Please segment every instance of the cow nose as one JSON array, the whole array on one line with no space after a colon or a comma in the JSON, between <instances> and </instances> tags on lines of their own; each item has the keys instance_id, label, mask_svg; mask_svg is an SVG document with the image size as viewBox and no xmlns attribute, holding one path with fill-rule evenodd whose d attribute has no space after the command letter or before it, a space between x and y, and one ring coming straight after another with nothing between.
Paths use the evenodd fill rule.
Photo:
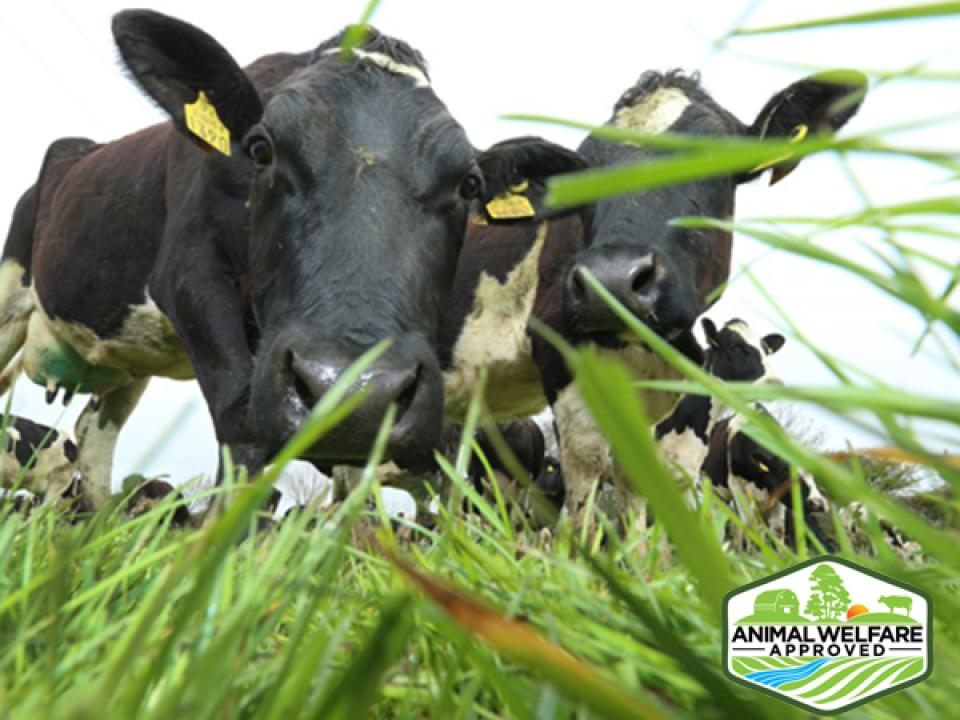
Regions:
<instances>
[{"instance_id":1,"label":"cow nose","mask_svg":"<svg viewBox=\"0 0 960 720\"><path fill-rule=\"evenodd\" d=\"M392 459L407 468L420 467L433 458L432 449L438 441L442 421L443 403L442 376L430 343L420 333L407 333L394 338L393 344L355 379L346 392L347 397L358 398L351 411L304 452L304 457L322 465L363 463L370 454L389 406L394 405L396 410L385 450L385 459ZM300 329L291 329L278 337L263 356L252 392L250 404L251 422L265 424L265 429L278 447L304 425L313 409L344 376L366 348L321 337L313 337Z\"/></svg>"},{"instance_id":2,"label":"cow nose","mask_svg":"<svg viewBox=\"0 0 960 720\"><path fill-rule=\"evenodd\" d=\"M587 332L615 332L624 329L623 324L587 280L587 273L591 274L612 296L632 313L642 319L649 317L659 297L659 279L662 274L655 254L649 253L644 255L627 259L622 258L598 256L576 263L568 274L565 290L567 306L574 314L580 329Z\"/></svg>"},{"instance_id":3,"label":"cow nose","mask_svg":"<svg viewBox=\"0 0 960 720\"><path fill-rule=\"evenodd\" d=\"M361 376L353 391L367 393L362 405L368 415L382 417L389 405L394 402L397 406L396 423L400 423L413 402L422 370L420 364L414 361L397 363L382 359ZM306 409L312 409L339 380L350 364L342 358L332 357L327 358L305 356L292 349L287 353L287 365L294 390Z\"/></svg>"}]
</instances>

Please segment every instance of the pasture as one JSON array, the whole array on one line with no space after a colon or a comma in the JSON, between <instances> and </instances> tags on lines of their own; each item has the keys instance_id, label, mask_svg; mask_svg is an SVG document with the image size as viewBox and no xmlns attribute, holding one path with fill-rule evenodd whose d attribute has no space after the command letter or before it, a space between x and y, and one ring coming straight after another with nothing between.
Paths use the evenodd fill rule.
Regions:
<instances>
[{"instance_id":1,"label":"pasture","mask_svg":"<svg viewBox=\"0 0 960 720\"><path fill-rule=\"evenodd\" d=\"M224 486L200 492L223 507L199 528L171 528L176 495L135 519L124 514L122 495L80 520L61 507L45 506L25 514L0 501L0 718L530 718L785 718L802 716L795 708L729 682L721 672L721 605L726 592L826 550L806 525L799 484L792 487L797 545L788 546L759 523L746 525L706 484L701 506L690 510L676 481L660 459L639 389L708 393L741 415L757 443L816 478L833 503L824 518L841 556L921 589L934 600L934 670L928 680L849 712L862 718L943 718L956 716L960 595L959 469L954 457L960 424L955 388L927 394L881 382L808 340L771 291L752 278L792 343L803 345L833 380L828 386L720 383L640 322L597 283L589 286L624 324L684 379L637 382L620 364L589 347L576 348L552 337L634 493L645 498L656 522L644 531L623 533L600 512L595 526L563 517L549 533L533 527L496 490L480 496L464 476L475 448L464 440L435 482L450 489L434 522L389 521L379 498L376 468L384 457L396 411L392 405L383 418L359 483L346 499L322 510L306 508L283 523L263 528L257 516L283 466L333 431L355 405L346 391L385 349L379 344L337 378L269 468L251 478L223 451ZM774 253L803 258L884 294L901 311L924 321L915 349L950 375L960 372L957 260L927 251L926 238L956 238L960 204L933 184L921 200L875 205L865 193L862 210L841 216L720 220L691 217L674 221L687 227L733 229ZM676 150L660 162L566 179L548 185L550 201L561 206L700 176L717 176L808 155L912 160L937 170L939 181L957 187L960 139L948 147L898 145L896 132L777 141L632 135L620 129L614 139ZM938 479L937 491L905 499L881 486L874 463L832 459L798 441L756 406L756 402L789 402L868 429L875 443ZM901 79L957 90L960 73L909 69L860 68L875 85ZM869 252L851 257L830 242L839 230L852 228L869 238ZM910 10L841 21L851 32L870 33L874 22L910 24ZM467 439L485 416L481 382L471 393L466 414ZM855 502L866 509L854 538L835 509ZM916 544L920 551L907 559L890 541L889 527ZM750 549L732 552L725 525L740 527ZM925 11L958 19L960 7L948 3Z\"/></svg>"}]
</instances>

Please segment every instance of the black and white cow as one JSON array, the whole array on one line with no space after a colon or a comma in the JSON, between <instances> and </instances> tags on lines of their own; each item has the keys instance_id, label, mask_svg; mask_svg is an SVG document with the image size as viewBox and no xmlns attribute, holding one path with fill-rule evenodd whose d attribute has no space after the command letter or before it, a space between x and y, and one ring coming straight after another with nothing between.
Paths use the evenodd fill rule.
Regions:
<instances>
[{"instance_id":1,"label":"black and white cow","mask_svg":"<svg viewBox=\"0 0 960 720\"><path fill-rule=\"evenodd\" d=\"M735 415L718 422L711 437L708 452L702 467L703 475L709 478L718 496L732 503L744 525L752 525L758 517L769 526L774 536L791 544L796 540L793 519L792 469L784 459L761 445L743 430L745 421L742 415ZM799 482L803 504L802 512L807 524L820 539L824 541L818 522L811 514L828 512L829 503L810 474L801 468L795 468L796 477ZM744 533L734 533L734 546L745 550L748 542ZM755 409L767 413L758 404Z\"/></svg>"},{"instance_id":2,"label":"black and white cow","mask_svg":"<svg viewBox=\"0 0 960 720\"><path fill-rule=\"evenodd\" d=\"M682 397L673 413L656 425L655 434L659 450L665 462L673 468L681 482L689 486L688 498L692 498L699 480L700 470L707 455L711 436L717 423L725 412L726 406L721 400L711 395L688 394ZM783 335L772 333L757 339L745 321L738 319L729 320L719 331L709 318L703 318L702 324L708 345L705 355L704 370L720 380L759 383L778 383L779 379L768 364L768 359L784 345Z\"/></svg>"},{"instance_id":3,"label":"black and white cow","mask_svg":"<svg viewBox=\"0 0 960 720\"><path fill-rule=\"evenodd\" d=\"M69 433L17 416L9 415L1 420L5 427L5 443L0 459L0 488L8 489L16 487L29 492L38 498L61 495L67 492L72 482L78 456L78 448Z\"/></svg>"},{"instance_id":4,"label":"black and white cow","mask_svg":"<svg viewBox=\"0 0 960 720\"><path fill-rule=\"evenodd\" d=\"M388 455L411 464L428 455L442 427L443 387L436 349L440 316L447 304L471 202L498 194L514 170L533 177L583 167L577 154L537 139L524 139L487 152L477 152L431 88L424 60L416 50L373 29L349 55L341 50L342 33L306 52L271 54L243 69L215 39L190 24L150 11L123 11L113 19L113 35L131 77L172 119L103 145L80 137L57 140L49 147L37 181L17 204L2 260L8 292L0 293L0 367L7 382L18 367L55 397L60 389L95 395L76 424L84 491L96 507L109 495L111 463L117 436L152 375L198 380L212 416L218 441L231 447L235 461L256 471L298 430L318 400L362 353L388 337L393 344L359 381L369 393L357 411L307 453L319 463L358 461L368 453L386 407L395 402L399 410L388 443Z\"/></svg>"},{"instance_id":5,"label":"black and white cow","mask_svg":"<svg viewBox=\"0 0 960 720\"><path fill-rule=\"evenodd\" d=\"M590 489L601 480L616 477L608 444L600 435L559 353L530 327L534 317L575 344L590 343L627 364L638 379L677 377L671 367L626 333L626 327L584 280L587 270L652 329L700 362L700 349L690 332L695 321L715 299L729 275L732 234L718 229L687 229L670 224L673 217L695 215L726 219L733 216L737 185L762 175L760 168L742 174L710 178L604 200L561 219L524 221L523 203L513 226L492 226L481 220L470 224L454 284L452 309L445 317L440 337L448 418L462 419L482 372L488 373L484 402L497 420L530 415L551 404L555 412L566 487L566 506L579 525ZM795 134L832 132L846 123L859 107L867 79L840 84L821 75L801 80L773 96L750 125L742 123L707 94L696 78L677 73L646 72L617 102L609 125L641 132L761 138L785 138ZM578 149L594 169L654 161L664 152L632 144L613 143L591 135ZM651 420L658 422L673 410L678 397L666 392L642 392ZM535 210L540 208L546 191L542 182L518 173L514 187ZM773 167L774 182L795 169L795 161Z\"/></svg>"}]
</instances>

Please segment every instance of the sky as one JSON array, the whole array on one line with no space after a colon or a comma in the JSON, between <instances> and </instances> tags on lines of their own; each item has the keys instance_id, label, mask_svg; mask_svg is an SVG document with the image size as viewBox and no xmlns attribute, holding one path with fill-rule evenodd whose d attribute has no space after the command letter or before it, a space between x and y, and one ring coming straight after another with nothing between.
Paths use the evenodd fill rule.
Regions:
<instances>
[{"instance_id":1,"label":"sky","mask_svg":"<svg viewBox=\"0 0 960 720\"><path fill-rule=\"evenodd\" d=\"M433 87L479 148L514 135L536 133L574 148L583 132L504 119L506 114L536 114L600 124L609 118L615 100L647 69L700 70L704 86L718 102L749 124L769 97L812 70L831 66L891 71L925 63L932 69L960 71L960 21L941 19L738 38L717 46L715 41L736 26L750 27L892 7L904 3L855 0L808 0L804 3L677 0L658 4L609 0L578 2L489 0L470 4L437 0L383 0L372 23L418 48L430 64ZM0 218L9 218L21 193L34 182L47 145L60 136L82 136L105 142L165 119L120 70L110 31L110 17L124 6L98 1L35 0L30 3L8 3L0 18L0 47L6 110L2 116L4 170L0 177ZM734 245L734 277L726 293L708 314L717 322L742 316L759 332L784 331L785 323L754 283L763 285L806 338L831 354L889 384L960 403L960 385L947 357L960 357L960 345L948 339L924 343L917 354L912 351L925 326L924 320L848 274L766 248L740 235ZM942 169L888 156L853 156L846 164L831 154L806 159L791 176L772 188L762 180L740 188L736 218L828 217L861 209L865 196L874 206L959 193L960 184ZM215 469L218 456L212 426L196 383L154 379L121 435L114 470L115 483L131 471L170 475L177 482ZM309 50L361 15L367 0L311 3L274 0L268 4L159 2L153 8L189 21L216 37L243 66L267 52ZM960 152L960 92L944 82L895 80L875 86L844 134L857 135L938 118L938 123L885 135L890 144ZM830 385L835 381L811 353L787 331L788 343L775 360L778 373L791 385ZM83 407L79 396L68 409L44 404L42 389L21 380L14 389L13 411L67 429ZM815 410L806 410L822 425L829 446L877 444L872 436ZM825 238L832 250L868 263L871 238L864 230L846 229ZM955 239L923 237L916 245L950 264L960 264L960 246ZM931 448L960 447L959 430L930 429ZM944 279L931 271L924 274L935 290L943 287Z\"/></svg>"}]
</instances>

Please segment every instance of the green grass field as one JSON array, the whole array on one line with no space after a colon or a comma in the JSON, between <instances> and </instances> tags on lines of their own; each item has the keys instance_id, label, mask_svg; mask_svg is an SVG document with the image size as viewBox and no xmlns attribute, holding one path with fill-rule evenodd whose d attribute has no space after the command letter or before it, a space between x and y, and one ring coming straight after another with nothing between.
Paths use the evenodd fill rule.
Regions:
<instances>
[{"instance_id":1,"label":"green grass field","mask_svg":"<svg viewBox=\"0 0 960 720\"><path fill-rule=\"evenodd\" d=\"M193 720L329 718L800 718L801 711L725 679L721 667L721 604L726 592L823 551L809 535L797 549L787 548L757 527L746 528L755 552L737 555L722 541L722 521L737 519L709 495L699 513L687 510L677 485L658 461L644 409L625 370L589 351L568 351L567 359L633 488L647 497L657 520L648 537L573 537L563 521L546 547L540 532L515 525L502 501L478 498L462 480L465 452L450 471L455 508L464 494L477 506L473 515L445 511L432 531L406 524L397 533L366 505L376 487L373 473L313 531L309 512L271 531L254 533L255 516L278 469L251 484L234 477L227 511L198 530L169 530L165 505L133 521L110 507L85 523L70 524L62 512L47 509L27 518L4 511L0 519L0 718ZM661 386L714 393L752 420L751 434L794 464L812 471L837 503L859 501L873 513L857 551L835 517L840 555L920 589L933 598L934 673L924 682L851 711L850 718L956 718L960 671L960 594L960 545L955 527L938 526L872 486L859 464L837 464L800 444L748 405L749 400L805 402L842 416L870 417L881 429L883 443L910 453L939 474L955 492L960 486L960 471L941 456L933 437L956 437L960 408L946 400L893 388L837 362L823 348L812 348L838 385L818 388L723 386L691 365L633 319L633 331L685 372L689 382ZM917 352L935 346L938 359L960 373L960 363L935 338L960 338L960 313L949 299L960 278L956 267L923 252L924 233L948 235L960 212L956 198L931 196L926 202L866 208L852 216L806 219L802 238L786 223L741 221L736 227L779 252L795 253L858 276L929 321ZM750 143L749 157L815 152L907 155L960 176L956 150L911 150L872 136L813 140L796 145ZM876 230L877 264L859 265L822 240L840 226ZM626 185L650 187L669 182L673 167L710 154L701 141L685 151L680 138L676 158L635 170ZM343 415L342 395L331 394L281 459L292 457ZM878 515L922 547L922 561L906 562L887 544ZM555 187L554 200L623 189L595 176ZM743 170L744 159L722 151L703 166L705 174ZM954 494L935 500L954 518L959 508ZM956 2L929 8L960 15ZM802 330L790 326L788 308L783 322L802 344ZM660 536L667 535L673 552L661 554ZM918 434L913 423L920 419L935 429ZM922 66L899 74L923 80Z\"/></svg>"}]
</instances>

